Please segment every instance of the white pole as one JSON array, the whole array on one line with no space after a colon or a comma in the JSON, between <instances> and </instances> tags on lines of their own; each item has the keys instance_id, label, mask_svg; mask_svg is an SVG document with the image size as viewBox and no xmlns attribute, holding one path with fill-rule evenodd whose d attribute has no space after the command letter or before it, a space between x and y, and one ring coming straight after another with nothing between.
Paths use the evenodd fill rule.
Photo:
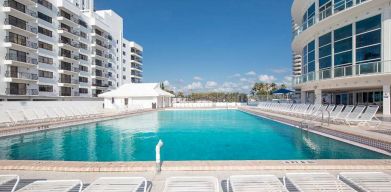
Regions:
<instances>
[{"instance_id":1,"label":"white pole","mask_svg":"<svg viewBox=\"0 0 391 192\"><path fill-rule=\"evenodd\" d=\"M161 158L160 151L161 147L165 144L161 141L163 140L159 140L158 144L156 146L156 170L157 172L161 172Z\"/></svg>"}]
</instances>

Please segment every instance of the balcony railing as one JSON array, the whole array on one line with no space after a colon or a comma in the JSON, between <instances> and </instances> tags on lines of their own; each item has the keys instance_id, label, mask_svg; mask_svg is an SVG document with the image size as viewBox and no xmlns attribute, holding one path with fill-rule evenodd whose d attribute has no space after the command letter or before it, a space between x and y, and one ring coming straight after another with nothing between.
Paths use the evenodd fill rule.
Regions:
<instances>
[{"instance_id":1,"label":"balcony railing","mask_svg":"<svg viewBox=\"0 0 391 192\"><path fill-rule=\"evenodd\" d=\"M70 41L59 39L59 43L61 43L69 45L76 48L80 48L80 44L78 42L74 41Z\"/></svg>"},{"instance_id":2,"label":"balcony railing","mask_svg":"<svg viewBox=\"0 0 391 192\"><path fill-rule=\"evenodd\" d=\"M73 23L79 24L79 19L74 17L75 16L70 15L72 16L66 16L68 15L64 14L60 11L58 14L59 17L63 17L70 21L75 22Z\"/></svg>"},{"instance_id":3,"label":"balcony railing","mask_svg":"<svg viewBox=\"0 0 391 192\"><path fill-rule=\"evenodd\" d=\"M92 86L103 87L109 87L109 85L107 84L96 83L92 83Z\"/></svg>"},{"instance_id":4,"label":"balcony railing","mask_svg":"<svg viewBox=\"0 0 391 192\"><path fill-rule=\"evenodd\" d=\"M76 30L72 29L69 29L65 27L61 27L61 26L57 29L65 31L74 35L79 36L80 36L80 32Z\"/></svg>"},{"instance_id":5,"label":"balcony railing","mask_svg":"<svg viewBox=\"0 0 391 192\"><path fill-rule=\"evenodd\" d=\"M304 22L300 27L293 32L293 38L294 38L310 27L319 22L333 15L349 8L357 6L368 0L343 0L341 1L336 3L331 6L320 12L316 15L312 17L305 21Z\"/></svg>"},{"instance_id":6,"label":"balcony railing","mask_svg":"<svg viewBox=\"0 0 391 192\"><path fill-rule=\"evenodd\" d=\"M143 70L142 66L138 65L131 65L132 68L140 70Z\"/></svg>"},{"instance_id":7,"label":"balcony railing","mask_svg":"<svg viewBox=\"0 0 391 192\"><path fill-rule=\"evenodd\" d=\"M8 60L16 61L25 63L37 65L38 64L38 60L34 58L18 56L16 53L7 53L5 59Z\"/></svg>"},{"instance_id":8,"label":"balcony railing","mask_svg":"<svg viewBox=\"0 0 391 192\"><path fill-rule=\"evenodd\" d=\"M311 72L300 76L293 77L293 85L297 85L309 82L320 81L318 80L334 79L346 77L370 75L391 73L391 61L377 61L373 62L370 62L353 65L341 66L327 69L323 69L315 72Z\"/></svg>"},{"instance_id":9,"label":"balcony railing","mask_svg":"<svg viewBox=\"0 0 391 192\"><path fill-rule=\"evenodd\" d=\"M38 95L39 92L38 89L21 89L11 88L7 88L5 92L6 95Z\"/></svg>"},{"instance_id":10,"label":"balcony railing","mask_svg":"<svg viewBox=\"0 0 391 192\"><path fill-rule=\"evenodd\" d=\"M14 6L16 5L14 0L13 2L12 0L10 1L4 1L4 7L10 7L21 12L36 18L37 16L37 12L29 9L27 8L22 9L21 7Z\"/></svg>"},{"instance_id":11,"label":"balcony railing","mask_svg":"<svg viewBox=\"0 0 391 192\"><path fill-rule=\"evenodd\" d=\"M64 65L60 65L60 69L63 70L74 72L78 73L79 71L80 73L80 69L75 67L72 67Z\"/></svg>"},{"instance_id":12,"label":"balcony railing","mask_svg":"<svg viewBox=\"0 0 391 192\"><path fill-rule=\"evenodd\" d=\"M77 84L80 82L76 79L66 78L60 78L58 82L61 83L73 84Z\"/></svg>"},{"instance_id":13,"label":"balcony railing","mask_svg":"<svg viewBox=\"0 0 391 192\"><path fill-rule=\"evenodd\" d=\"M5 77L10 78L24 79L29 80L38 80L38 76L37 74L22 72L20 72L7 71L6 70Z\"/></svg>"},{"instance_id":14,"label":"balcony railing","mask_svg":"<svg viewBox=\"0 0 391 192\"><path fill-rule=\"evenodd\" d=\"M6 36L5 38L5 42L9 42L13 43L27 47L35 49L38 49L38 43L33 42L26 40L21 40L19 41L15 38L11 38L13 37Z\"/></svg>"},{"instance_id":15,"label":"balcony railing","mask_svg":"<svg viewBox=\"0 0 391 192\"><path fill-rule=\"evenodd\" d=\"M4 21L4 24L7 25L11 25L26 31L31 32L37 34L38 32L38 28L36 27L31 26L27 24L17 24L12 22L11 23L7 17Z\"/></svg>"}]
</instances>

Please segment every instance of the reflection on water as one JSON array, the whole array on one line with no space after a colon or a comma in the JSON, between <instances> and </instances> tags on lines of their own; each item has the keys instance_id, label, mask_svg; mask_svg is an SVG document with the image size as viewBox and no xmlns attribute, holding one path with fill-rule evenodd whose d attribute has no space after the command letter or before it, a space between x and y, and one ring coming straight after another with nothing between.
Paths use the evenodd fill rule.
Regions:
<instances>
[{"instance_id":1,"label":"reflection on water","mask_svg":"<svg viewBox=\"0 0 391 192\"><path fill-rule=\"evenodd\" d=\"M387 158L386 156L367 150L296 129L282 124L250 115L239 111L229 110L220 110L218 111L170 111L150 113L127 118L84 125L68 128L7 138L0 140L0 159L52 160L83 161L139 161L154 160L155 146L159 139L163 140L165 144L162 150L162 160L245 160L300 159L344 159L367 158Z\"/></svg>"}]
</instances>

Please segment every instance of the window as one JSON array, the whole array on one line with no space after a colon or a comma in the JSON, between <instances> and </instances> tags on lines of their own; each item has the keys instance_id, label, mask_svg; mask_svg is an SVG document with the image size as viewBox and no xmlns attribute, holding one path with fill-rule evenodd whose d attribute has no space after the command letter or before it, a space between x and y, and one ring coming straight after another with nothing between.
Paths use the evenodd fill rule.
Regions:
<instances>
[{"instance_id":1,"label":"window","mask_svg":"<svg viewBox=\"0 0 391 192\"><path fill-rule=\"evenodd\" d=\"M123 79L126 80L126 76L124 75L123 74Z\"/></svg>"},{"instance_id":2,"label":"window","mask_svg":"<svg viewBox=\"0 0 391 192\"><path fill-rule=\"evenodd\" d=\"M42 92L53 92L53 86L47 85L39 85L39 91Z\"/></svg>"},{"instance_id":3,"label":"window","mask_svg":"<svg viewBox=\"0 0 391 192\"><path fill-rule=\"evenodd\" d=\"M27 39L26 37L15 33L9 32L9 36L7 38L8 41L14 43L25 46L27 45Z\"/></svg>"},{"instance_id":4,"label":"window","mask_svg":"<svg viewBox=\"0 0 391 192\"><path fill-rule=\"evenodd\" d=\"M331 32L320 37L319 38L319 68L322 69L331 67L332 63L331 62L331 54L332 50L331 43Z\"/></svg>"},{"instance_id":5,"label":"window","mask_svg":"<svg viewBox=\"0 0 391 192\"><path fill-rule=\"evenodd\" d=\"M88 89L86 88L79 88L79 93L82 94L88 94Z\"/></svg>"},{"instance_id":6,"label":"window","mask_svg":"<svg viewBox=\"0 0 391 192\"><path fill-rule=\"evenodd\" d=\"M78 20L79 25L84 26L82 27L87 28L87 23L84 21L79 19L79 22Z\"/></svg>"},{"instance_id":7,"label":"window","mask_svg":"<svg viewBox=\"0 0 391 192\"><path fill-rule=\"evenodd\" d=\"M10 60L18 61L23 62L27 62L27 54L26 52L18 51L13 49L9 49L8 53L7 54L7 59Z\"/></svg>"},{"instance_id":8,"label":"window","mask_svg":"<svg viewBox=\"0 0 391 192\"><path fill-rule=\"evenodd\" d=\"M79 76L79 82L86 83L88 83L88 78L87 77L83 77Z\"/></svg>"},{"instance_id":9,"label":"window","mask_svg":"<svg viewBox=\"0 0 391 192\"><path fill-rule=\"evenodd\" d=\"M38 18L50 23L52 23L52 18L47 15L44 14L40 12L38 12Z\"/></svg>"},{"instance_id":10,"label":"window","mask_svg":"<svg viewBox=\"0 0 391 192\"><path fill-rule=\"evenodd\" d=\"M79 57L81 60L88 61L88 56L81 54L79 54Z\"/></svg>"},{"instance_id":11,"label":"window","mask_svg":"<svg viewBox=\"0 0 391 192\"><path fill-rule=\"evenodd\" d=\"M39 26L38 28L38 32L41 34L45 35L49 37L52 37L52 31L49 30Z\"/></svg>"},{"instance_id":12,"label":"window","mask_svg":"<svg viewBox=\"0 0 391 192\"><path fill-rule=\"evenodd\" d=\"M379 61L381 57L381 15L376 15L378 16L371 17L367 19L360 21L356 23L356 60L357 64L368 62Z\"/></svg>"},{"instance_id":13,"label":"window","mask_svg":"<svg viewBox=\"0 0 391 192\"><path fill-rule=\"evenodd\" d=\"M27 22L25 21L10 15L8 17L8 22L9 24L22 29L26 30Z\"/></svg>"},{"instance_id":14,"label":"window","mask_svg":"<svg viewBox=\"0 0 391 192\"><path fill-rule=\"evenodd\" d=\"M303 30L304 30L311 26L315 23L315 3L313 3L307 10L304 15L303 18L302 22L303 24Z\"/></svg>"},{"instance_id":15,"label":"window","mask_svg":"<svg viewBox=\"0 0 391 192\"><path fill-rule=\"evenodd\" d=\"M51 3L45 0L38 0L37 2L41 5L51 10L53 6Z\"/></svg>"},{"instance_id":16,"label":"window","mask_svg":"<svg viewBox=\"0 0 391 192\"><path fill-rule=\"evenodd\" d=\"M334 0L334 12L336 13L340 11L344 10L352 6L353 6L353 2L354 0ZM357 1L359 0L356 0Z\"/></svg>"},{"instance_id":17,"label":"window","mask_svg":"<svg viewBox=\"0 0 391 192\"><path fill-rule=\"evenodd\" d=\"M39 70L39 77L46 78L53 78L53 72L47 71Z\"/></svg>"},{"instance_id":18,"label":"window","mask_svg":"<svg viewBox=\"0 0 391 192\"><path fill-rule=\"evenodd\" d=\"M88 72L88 67L81 65L79 65L79 70L81 71Z\"/></svg>"},{"instance_id":19,"label":"window","mask_svg":"<svg viewBox=\"0 0 391 192\"><path fill-rule=\"evenodd\" d=\"M79 45L81 49L88 50L88 48L87 44L81 43L80 41Z\"/></svg>"},{"instance_id":20,"label":"window","mask_svg":"<svg viewBox=\"0 0 391 192\"><path fill-rule=\"evenodd\" d=\"M46 50L53 51L53 45L39 41L39 48L46 49Z\"/></svg>"},{"instance_id":21,"label":"window","mask_svg":"<svg viewBox=\"0 0 391 192\"><path fill-rule=\"evenodd\" d=\"M348 25L348 26L343 27L334 31L334 64L335 66L342 65L351 65L352 63L352 25ZM351 73L347 74L350 75L350 74Z\"/></svg>"},{"instance_id":22,"label":"window","mask_svg":"<svg viewBox=\"0 0 391 192\"><path fill-rule=\"evenodd\" d=\"M113 97L112 99L112 103L113 105L115 101Z\"/></svg>"},{"instance_id":23,"label":"window","mask_svg":"<svg viewBox=\"0 0 391 192\"><path fill-rule=\"evenodd\" d=\"M126 68L124 66L122 70L125 72L126 70Z\"/></svg>"},{"instance_id":24,"label":"window","mask_svg":"<svg viewBox=\"0 0 391 192\"><path fill-rule=\"evenodd\" d=\"M319 0L319 20L322 20L328 17L332 14L332 0Z\"/></svg>"},{"instance_id":25,"label":"window","mask_svg":"<svg viewBox=\"0 0 391 192\"><path fill-rule=\"evenodd\" d=\"M43 63L52 65L53 63L53 58L43 57L45 56L39 56L38 59L40 63Z\"/></svg>"},{"instance_id":26,"label":"window","mask_svg":"<svg viewBox=\"0 0 391 192\"><path fill-rule=\"evenodd\" d=\"M80 36L85 39L87 39L87 34L81 31L80 32Z\"/></svg>"}]
</instances>

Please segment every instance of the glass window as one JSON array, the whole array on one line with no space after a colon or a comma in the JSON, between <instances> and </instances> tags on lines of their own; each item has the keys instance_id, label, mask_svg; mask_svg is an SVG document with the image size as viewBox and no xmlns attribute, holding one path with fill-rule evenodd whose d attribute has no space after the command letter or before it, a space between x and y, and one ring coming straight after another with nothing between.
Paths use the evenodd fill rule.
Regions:
<instances>
[{"instance_id":1,"label":"glass window","mask_svg":"<svg viewBox=\"0 0 391 192\"><path fill-rule=\"evenodd\" d=\"M334 58L334 65L338 65L351 64L352 62L352 52L350 51L342 53L340 53L335 55Z\"/></svg>"},{"instance_id":2,"label":"glass window","mask_svg":"<svg viewBox=\"0 0 391 192\"><path fill-rule=\"evenodd\" d=\"M334 47L334 51L335 53L339 53L344 51L351 50L352 48L352 38L348 38L348 39L343 40L336 42L335 41Z\"/></svg>"},{"instance_id":3,"label":"glass window","mask_svg":"<svg viewBox=\"0 0 391 192\"><path fill-rule=\"evenodd\" d=\"M378 30L367 33L359 35L356 38L356 47L358 48L366 46L375 44L379 44L381 41L381 31L380 29Z\"/></svg>"},{"instance_id":4,"label":"glass window","mask_svg":"<svg viewBox=\"0 0 391 192\"><path fill-rule=\"evenodd\" d=\"M334 31L334 41L337 41L342 39L347 38L352 36L352 25L348 25L348 26L343 27Z\"/></svg>"},{"instance_id":5,"label":"glass window","mask_svg":"<svg viewBox=\"0 0 391 192\"><path fill-rule=\"evenodd\" d=\"M358 34L369 31L376 29L382 28L381 27L381 17L382 16L378 15L358 22L356 24L356 34Z\"/></svg>"},{"instance_id":6,"label":"glass window","mask_svg":"<svg viewBox=\"0 0 391 192\"><path fill-rule=\"evenodd\" d=\"M329 33L324 35L320 37L319 38L319 47L322 47L323 46L331 43L331 32Z\"/></svg>"},{"instance_id":7,"label":"glass window","mask_svg":"<svg viewBox=\"0 0 391 192\"><path fill-rule=\"evenodd\" d=\"M380 59L381 55L381 47L380 45L377 45L368 47L364 48L361 48L356 50L356 58L357 62L361 62L371 60L376 60Z\"/></svg>"},{"instance_id":8,"label":"glass window","mask_svg":"<svg viewBox=\"0 0 391 192\"><path fill-rule=\"evenodd\" d=\"M320 69L327 68L331 67L331 56L327 56L329 57L325 57L321 59L319 59L319 67Z\"/></svg>"},{"instance_id":9,"label":"glass window","mask_svg":"<svg viewBox=\"0 0 391 192\"><path fill-rule=\"evenodd\" d=\"M319 58L323 58L323 57L331 55L331 45L326 45L326 46L319 48Z\"/></svg>"}]
</instances>

